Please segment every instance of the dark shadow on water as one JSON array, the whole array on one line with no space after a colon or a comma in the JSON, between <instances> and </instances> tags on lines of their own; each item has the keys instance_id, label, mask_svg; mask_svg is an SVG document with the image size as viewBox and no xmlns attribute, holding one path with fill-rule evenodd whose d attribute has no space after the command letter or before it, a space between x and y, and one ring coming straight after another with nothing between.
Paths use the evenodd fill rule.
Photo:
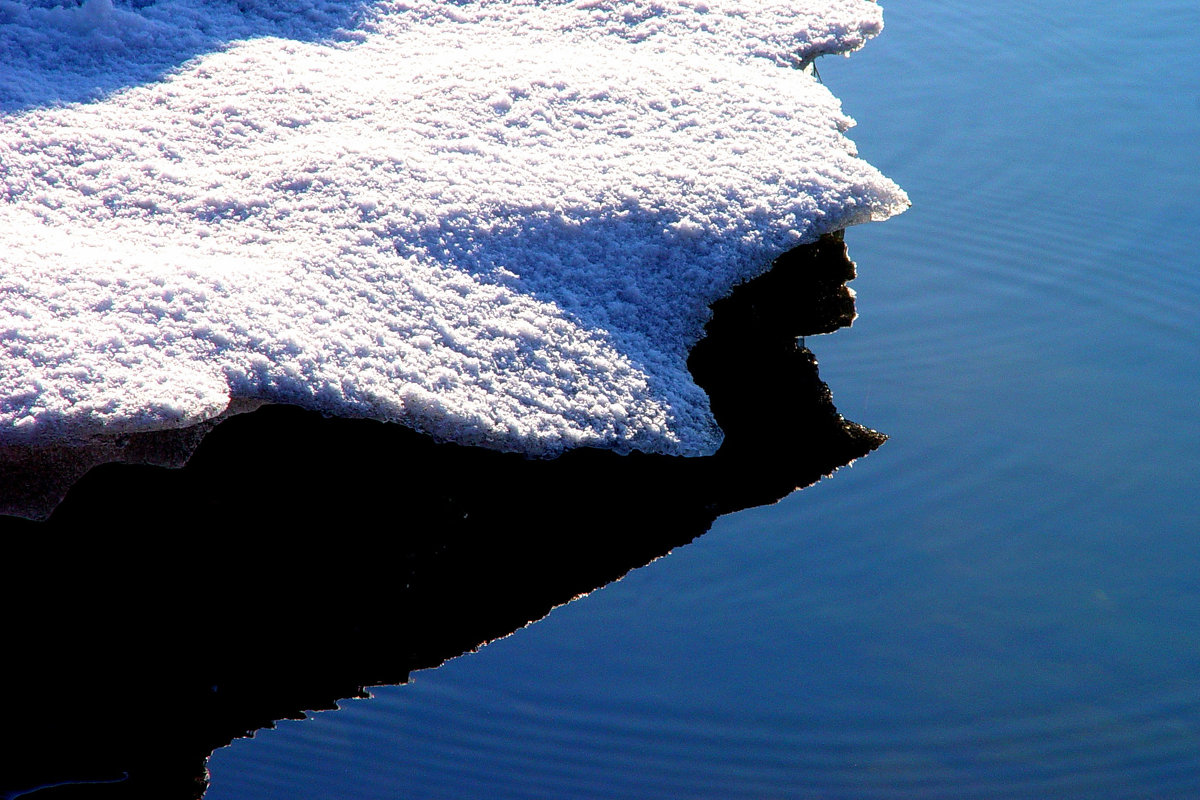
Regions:
<instances>
[{"instance_id":1,"label":"dark shadow on water","mask_svg":"<svg viewBox=\"0 0 1200 800\"><path fill-rule=\"evenodd\" d=\"M715 457L688 459L577 450L550 462L434 442L405 428L368 421L328 419L293 407L271 406L226 420L212 429L183 469L109 463L86 474L46 523L2 518L5 673L0 798L62 781L93 781L37 791L36 798L195 797L205 789L204 761L213 749L263 726L361 694L363 686L403 683L414 669L434 666L515 629L703 534L718 515L777 500L879 446L884 436L841 419L811 355L795 337L830 331L853 320L853 298L844 283L855 274L840 238L831 236L786 254L769 273L717 304L708 337L696 347L690 364L728 438Z\"/></svg>"},{"instance_id":2,"label":"dark shadow on water","mask_svg":"<svg viewBox=\"0 0 1200 800\"><path fill-rule=\"evenodd\" d=\"M17 0L0 4L0 112L11 113L47 106L97 100L122 89L157 81L192 58L221 49L233 41L271 36L302 41L352 39L350 32L371 0L300 0L290 5L272 0L207 0L201 16L192 17L152 0L113 0L109 9L106 0Z\"/></svg>"}]
</instances>

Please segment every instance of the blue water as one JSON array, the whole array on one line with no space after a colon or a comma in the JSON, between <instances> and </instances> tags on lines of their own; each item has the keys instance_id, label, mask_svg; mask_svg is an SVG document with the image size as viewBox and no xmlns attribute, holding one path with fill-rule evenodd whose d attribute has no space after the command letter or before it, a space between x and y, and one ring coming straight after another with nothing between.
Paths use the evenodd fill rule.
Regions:
<instances>
[{"instance_id":1,"label":"blue water","mask_svg":"<svg viewBox=\"0 0 1200 800\"><path fill-rule=\"evenodd\" d=\"M853 134L862 154L907 188L915 206L901 218L848 231L860 317L853 328L808 341L844 415L892 435L880 451L776 505L721 518L708 535L502 641L374 696L236 743L213 756L210 798L1176 798L1200 797L1200 258L1200 8L1193 0L970 3L900 0L888 4L885 35L849 60L823 59L820 74L860 124Z\"/></svg>"}]
</instances>

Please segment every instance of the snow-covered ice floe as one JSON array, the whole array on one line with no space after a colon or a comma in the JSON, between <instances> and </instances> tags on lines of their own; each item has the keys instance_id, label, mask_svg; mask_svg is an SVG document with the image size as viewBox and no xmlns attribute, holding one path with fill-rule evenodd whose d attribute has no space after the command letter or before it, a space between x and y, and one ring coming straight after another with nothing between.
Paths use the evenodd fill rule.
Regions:
<instances>
[{"instance_id":1,"label":"snow-covered ice floe","mask_svg":"<svg viewBox=\"0 0 1200 800\"><path fill-rule=\"evenodd\" d=\"M107 434L188 426L221 414L234 398L291 403L332 414L400 421L441 439L548 456L581 445L688 455L714 452L722 436L685 363L715 301L798 242L907 208L905 193L859 157L844 133L852 124L828 90L797 66L820 54L853 51L882 29L881 9L867 0L387 0L378 3L319 0L0 0L0 445L61 443Z\"/></svg>"}]
</instances>

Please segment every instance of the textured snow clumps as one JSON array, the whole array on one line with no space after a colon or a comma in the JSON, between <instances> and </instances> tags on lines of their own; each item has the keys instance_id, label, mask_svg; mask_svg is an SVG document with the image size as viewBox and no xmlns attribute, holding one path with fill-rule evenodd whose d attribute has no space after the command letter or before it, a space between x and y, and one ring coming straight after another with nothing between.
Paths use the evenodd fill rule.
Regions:
<instances>
[{"instance_id":1,"label":"textured snow clumps","mask_svg":"<svg viewBox=\"0 0 1200 800\"><path fill-rule=\"evenodd\" d=\"M333 414L399 421L444 439L547 456L580 445L681 454L711 453L722 438L704 395L686 371L687 350L702 336L709 305L793 245L857 223L885 218L907 207L905 193L858 157L844 133L852 124L832 94L796 66L821 53L849 52L882 29L880 10L868 0L525 0L340 2L336 0L0 0L0 445L37 444L193 424L220 414L234 397L293 403Z\"/></svg>"}]
</instances>

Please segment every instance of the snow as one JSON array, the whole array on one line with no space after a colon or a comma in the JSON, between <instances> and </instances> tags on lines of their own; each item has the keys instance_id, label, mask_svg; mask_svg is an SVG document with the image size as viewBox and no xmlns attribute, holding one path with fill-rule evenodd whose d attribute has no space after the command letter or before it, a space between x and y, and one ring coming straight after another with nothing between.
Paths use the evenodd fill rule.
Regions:
<instances>
[{"instance_id":1,"label":"snow","mask_svg":"<svg viewBox=\"0 0 1200 800\"><path fill-rule=\"evenodd\" d=\"M441 439L548 456L581 445L688 455L712 453L722 439L704 396L686 369L687 350L702 336L709 305L794 245L856 223L885 218L908 207L904 192L859 157L845 132L853 123L827 89L797 67L819 54L854 50L882 29L880 9L868 0L584 0L550 3L527 0L342 2L337 0L0 1L0 445L71 442L92 436L191 425L221 414L234 398L293 403L330 414L400 421Z\"/></svg>"}]
</instances>

